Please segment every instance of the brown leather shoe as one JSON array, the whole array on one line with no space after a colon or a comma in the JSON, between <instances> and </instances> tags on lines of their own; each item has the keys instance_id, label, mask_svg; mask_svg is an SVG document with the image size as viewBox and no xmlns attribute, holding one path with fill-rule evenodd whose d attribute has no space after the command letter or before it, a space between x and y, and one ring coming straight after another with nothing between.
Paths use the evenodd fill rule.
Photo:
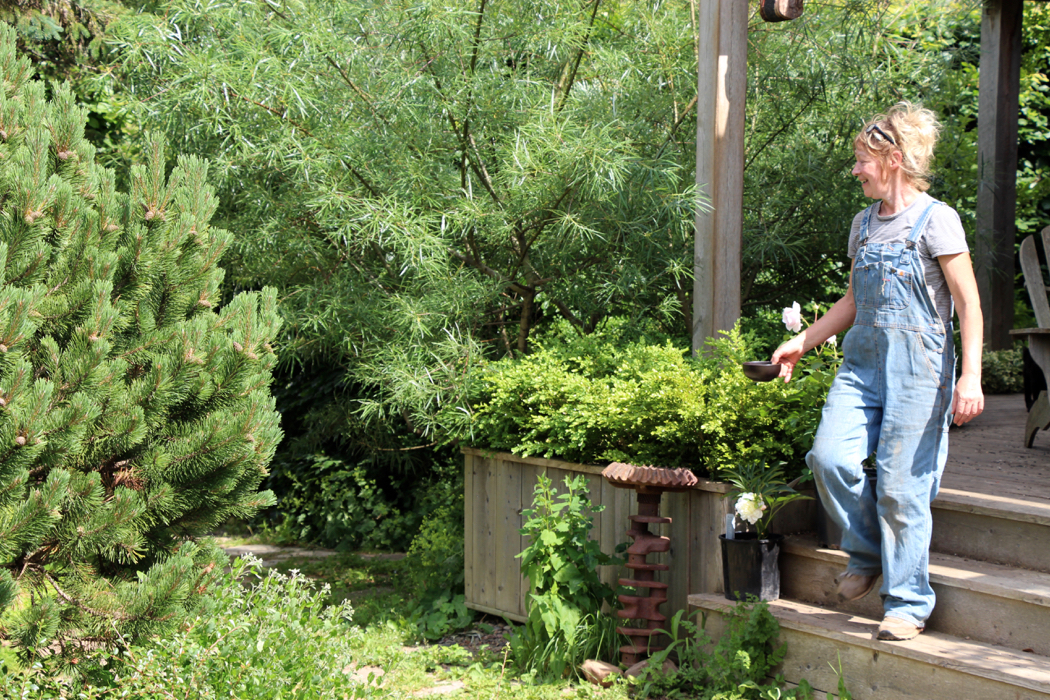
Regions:
<instances>
[{"instance_id":1,"label":"brown leather shoe","mask_svg":"<svg viewBox=\"0 0 1050 700\"><path fill-rule=\"evenodd\" d=\"M874 588L880 574L870 575L864 575L847 572L846 571L837 578L837 584L836 593L841 601L850 601L857 600L864 597Z\"/></svg>"},{"instance_id":2,"label":"brown leather shoe","mask_svg":"<svg viewBox=\"0 0 1050 700\"><path fill-rule=\"evenodd\" d=\"M879 627L877 637L879 640L888 641L904 641L913 639L919 635L923 629L907 621L894 617L885 617Z\"/></svg>"}]
</instances>

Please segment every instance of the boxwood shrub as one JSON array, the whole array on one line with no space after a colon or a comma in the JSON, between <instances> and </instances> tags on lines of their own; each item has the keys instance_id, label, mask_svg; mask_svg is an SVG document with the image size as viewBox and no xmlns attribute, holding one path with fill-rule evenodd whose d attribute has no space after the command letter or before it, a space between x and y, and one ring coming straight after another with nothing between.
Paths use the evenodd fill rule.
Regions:
<instances>
[{"instance_id":1,"label":"boxwood shrub","mask_svg":"<svg viewBox=\"0 0 1050 700\"><path fill-rule=\"evenodd\" d=\"M522 455L598 464L619 461L668 467L688 467L702 475L717 477L720 469L745 461L785 462L791 475L800 475L830 383L839 364L838 352L831 346L808 356L791 382L754 383L743 376L741 362L756 359L755 342L736 329L712 341L698 359L674 341L632 332L626 322L613 321L591 334L579 337L564 325L538 340L531 355L490 364L483 375L481 396L474 406L473 439L475 445Z\"/></svg>"}]
</instances>

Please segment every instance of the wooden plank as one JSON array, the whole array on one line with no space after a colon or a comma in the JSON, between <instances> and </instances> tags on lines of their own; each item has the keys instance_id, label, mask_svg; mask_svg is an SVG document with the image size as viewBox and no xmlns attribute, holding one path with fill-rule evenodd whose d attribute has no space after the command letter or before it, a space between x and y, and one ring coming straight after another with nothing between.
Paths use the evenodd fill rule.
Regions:
<instances>
[{"instance_id":1,"label":"wooden plank","mask_svg":"<svg viewBox=\"0 0 1050 700\"><path fill-rule=\"evenodd\" d=\"M475 560L476 534L474 524L474 490L475 486L474 471L475 465L474 454L464 454L464 564L465 568L464 575L465 600L468 604L475 600L475 572L474 568Z\"/></svg>"},{"instance_id":2,"label":"wooden plank","mask_svg":"<svg viewBox=\"0 0 1050 700\"><path fill-rule=\"evenodd\" d=\"M984 338L988 349L1004 349L1012 346L1008 331L1013 327L1016 181L1022 17L1023 0L986 0L982 14L978 132L978 172L976 252L976 271L985 325Z\"/></svg>"},{"instance_id":3,"label":"wooden plank","mask_svg":"<svg viewBox=\"0 0 1050 700\"><path fill-rule=\"evenodd\" d=\"M722 569L721 547L718 536L724 532L724 519L731 506L720 494L709 492L694 492L690 494L693 501L691 509L692 530L694 538L694 550L691 554L691 566L693 574L691 589L699 593L720 593L724 592Z\"/></svg>"},{"instance_id":4,"label":"wooden plank","mask_svg":"<svg viewBox=\"0 0 1050 700\"><path fill-rule=\"evenodd\" d=\"M509 619L519 623L524 623L528 619L524 615L516 613L509 613L503 610L493 607L467 602L466 607L473 610L487 614Z\"/></svg>"},{"instance_id":5,"label":"wooden plank","mask_svg":"<svg viewBox=\"0 0 1050 700\"><path fill-rule=\"evenodd\" d=\"M698 67L695 183L699 194L709 196L711 206L717 208L718 203L715 198L715 185L717 177L716 117L717 113L716 99L719 83L718 66L719 20L720 0L697 0L696 5L696 28L698 35ZM715 301L716 221L713 215L698 208L695 216L693 304L692 315L692 347L694 354L702 349L707 339L715 334Z\"/></svg>"},{"instance_id":6,"label":"wooden plank","mask_svg":"<svg viewBox=\"0 0 1050 700\"><path fill-rule=\"evenodd\" d=\"M606 465L581 464L552 459L533 457L525 457L509 453L470 447L465 447L460 450L465 454L471 454L489 457L498 457L503 459L541 467L552 467L566 471L590 474L600 474Z\"/></svg>"},{"instance_id":7,"label":"wooden plank","mask_svg":"<svg viewBox=\"0 0 1050 700\"><path fill-rule=\"evenodd\" d=\"M517 612L521 595L520 561L517 557L521 550L522 470L533 468L517 462L499 460L500 468L496 475L493 519L497 524L494 532L495 542L495 567L499 573L495 591L495 605L497 609L509 612Z\"/></svg>"},{"instance_id":8,"label":"wooden plank","mask_svg":"<svg viewBox=\"0 0 1050 700\"><path fill-rule=\"evenodd\" d=\"M749 3L738 0L719 0L718 87L715 97L715 159L716 175L713 188L715 209L714 283L714 295L712 313L714 332L731 329L739 318L741 306L741 287L745 121L746 112L748 31Z\"/></svg>"},{"instance_id":9,"label":"wooden plank","mask_svg":"<svg viewBox=\"0 0 1050 700\"><path fill-rule=\"evenodd\" d=\"M479 584L475 589L477 603L494 608L497 604L496 593L498 582L498 571L496 565L495 546L498 529L494 509L493 497L497 484L496 479L500 470L499 459L485 459L475 477L480 488L476 491L475 507L475 527L479 537L481 546L476 548L475 570Z\"/></svg>"},{"instance_id":10,"label":"wooden plank","mask_svg":"<svg viewBox=\"0 0 1050 700\"><path fill-rule=\"evenodd\" d=\"M672 524L661 526L661 533L671 538L671 548L664 561L671 567L661 579L668 583L668 602L663 611L669 618L673 616L674 612L687 607L687 596L691 593L689 575L691 567L689 534L691 494L687 492L680 493L667 493L662 496L661 514L672 519Z\"/></svg>"},{"instance_id":11,"label":"wooden plank","mask_svg":"<svg viewBox=\"0 0 1050 700\"><path fill-rule=\"evenodd\" d=\"M625 491L611 485L608 481L603 479L601 486L602 502L606 507L602 514L599 542L603 552L614 556L616 544L625 539L624 534L626 520L621 520L621 514L619 510L620 497ZM600 574L601 580L608 585L615 587L619 572L617 567L602 567Z\"/></svg>"},{"instance_id":12,"label":"wooden plank","mask_svg":"<svg viewBox=\"0 0 1050 700\"><path fill-rule=\"evenodd\" d=\"M1020 247L1019 257L1026 285L1032 305L1035 318L1040 327L1050 332L1050 303L1048 303L1047 290L1039 263L1034 234L1025 238Z\"/></svg>"},{"instance_id":13,"label":"wooden plank","mask_svg":"<svg viewBox=\"0 0 1050 700\"><path fill-rule=\"evenodd\" d=\"M534 491L540 475L544 475L547 467L522 462L520 469L520 497L522 510L531 509L533 505ZM519 595L516 612L523 621L527 616L526 598L529 592L529 581L521 574L520 559L516 559L516 566L513 571L517 573L520 582ZM518 534L519 541L519 552L524 550L530 542L530 538L520 534L520 527ZM521 522L524 526L524 515L521 515ZM509 571L507 575L513 575Z\"/></svg>"},{"instance_id":14,"label":"wooden plank","mask_svg":"<svg viewBox=\"0 0 1050 700\"><path fill-rule=\"evenodd\" d=\"M873 639L877 621L791 601L779 600L770 603L770 609L781 625L781 641L787 643L787 654L780 669L793 683L804 677L821 690L835 690L838 676L829 666L843 669L849 691L856 699L905 698L1050 698L1050 661L1045 657L931 632L926 633L911 641L888 644ZM712 612L707 629L717 639L724 628L720 613L733 606L729 601L714 595L690 595L690 605Z\"/></svg>"},{"instance_id":15,"label":"wooden plank","mask_svg":"<svg viewBox=\"0 0 1050 700\"><path fill-rule=\"evenodd\" d=\"M602 485L606 480L599 475L587 474L586 479L589 497L593 507L597 508L603 505L603 496ZM588 538L600 544L601 540L601 532L602 522L604 515L604 508L601 512L593 513L593 523Z\"/></svg>"}]
</instances>

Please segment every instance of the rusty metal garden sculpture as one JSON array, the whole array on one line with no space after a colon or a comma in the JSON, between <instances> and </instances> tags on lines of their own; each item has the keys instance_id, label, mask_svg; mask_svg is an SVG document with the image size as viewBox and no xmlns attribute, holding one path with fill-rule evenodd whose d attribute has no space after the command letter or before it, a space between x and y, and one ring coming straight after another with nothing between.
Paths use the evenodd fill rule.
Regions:
<instances>
[{"instance_id":1,"label":"rusty metal garden sculpture","mask_svg":"<svg viewBox=\"0 0 1050 700\"><path fill-rule=\"evenodd\" d=\"M666 647L654 645L658 630L663 627L667 617L659 611L659 606L667 601L667 584L655 580L656 572L669 570L669 565L647 562L648 554L667 552L670 548L670 538L650 533L649 525L670 524L672 519L658 516L662 493L689 490L698 482L696 476L686 469L668 469L649 466L638 466L622 463L612 463L601 474L615 487L633 489L637 492L638 514L629 516L630 526L626 533L634 542L627 550L628 559L626 567L632 571L631 577L619 579L619 585L646 590L648 595L621 595L617 597L624 607L616 613L621 619L637 621L641 625L618 627L618 631L631 639L631 644L620 647L621 662L629 666Z\"/></svg>"}]
</instances>

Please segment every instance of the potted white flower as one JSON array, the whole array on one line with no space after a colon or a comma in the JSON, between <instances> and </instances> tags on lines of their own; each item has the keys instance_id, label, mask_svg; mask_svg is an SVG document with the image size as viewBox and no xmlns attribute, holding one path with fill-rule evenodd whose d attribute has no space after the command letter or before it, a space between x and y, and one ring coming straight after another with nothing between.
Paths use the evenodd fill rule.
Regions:
<instances>
[{"instance_id":1,"label":"potted white flower","mask_svg":"<svg viewBox=\"0 0 1050 700\"><path fill-rule=\"evenodd\" d=\"M786 505L792 501L809 497L794 490L798 480L789 484L784 481L782 464L768 465L763 462L755 462L724 471L722 475L733 487L726 495L735 504L732 520L727 516L727 533L719 536L721 543L725 594L728 599L739 601L753 595L761 600L777 600L780 591L779 553L783 535L769 533L768 529L775 515ZM738 520L743 529L735 529Z\"/></svg>"}]
</instances>

